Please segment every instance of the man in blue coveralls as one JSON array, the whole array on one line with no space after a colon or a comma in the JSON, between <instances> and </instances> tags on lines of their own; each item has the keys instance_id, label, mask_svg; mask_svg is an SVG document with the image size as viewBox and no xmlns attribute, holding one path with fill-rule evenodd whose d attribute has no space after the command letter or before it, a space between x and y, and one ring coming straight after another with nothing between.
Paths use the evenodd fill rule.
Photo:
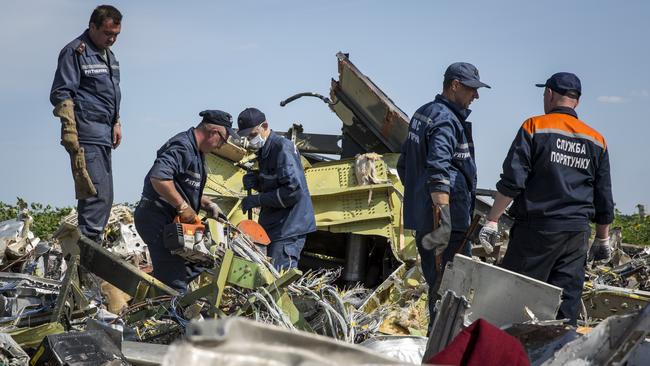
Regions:
<instances>
[{"instance_id":1,"label":"man in blue coveralls","mask_svg":"<svg viewBox=\"0 0 650 366\"><path fill-rule=\"evenodd\" d=\"M268 254L273 260L274 268L296 268L308 233L316 231L315 217L300 156L295 145L289 140L276 134L271 130L264 114L256 108L247 108L238 115L238 135L249 139L249 148L257 151L257 161L259 165L259 173L249 172L243 178L244 189L255 189L259 193L245 197L242 202L242 208L244 212L260 206L259 223L266 231L271 241L268 247Z\"/></svg>"},{"instance_id":2,"label":"man in blue coveralls","mask_svg":"<svg viewBox=\"0 0 650 366\"><path fill-rule=\"evenodd\" d=\"M464 248L460 248L464 233L469 227L474 206L476 186L476 170L471 125L466 119L471 112L468 108L472 101L479 98L478 88L490 86L481 82L477 68L468 63L458 62L449 66L445 72L442 95L436 95L435 100L424 105L415 112L410 123L408 136L403 145L397 167L400 178L404 186L404 227L416 231L416 245L421 258L423 274L429 286L429 296L430 328L435 318L434 306L436 297L435 285L446 264L458 252L466 255L470 254L469 242Z\"/></svg>"},{"instance_id":3,"label":"man in blue coveralls","mask_svg":"<svg viewBox=\"0 0 650 366\"><path fill-rule=\"evenodd\" d=\"M200 273L200 268L171 253L163 244L163 232L165 225L172 223L175 217L179 216L181 223L196 223L197 213L201 207L206 211L209 217L217 217L220 213L219 207L202 194L207 178L205 166L204 154L222 146L233 132L231 114L217 110L207 110L198 114L203 118L196 128L191 128L172 137L158 151L154 164L146 176L141 199L135 211L135 223L137 231L148 246L153 266L153 276L180 292L186 292L188 283Z\"/></svg>"},{"instance_id":4,"label":"man in blue coveralls","mask_svg":"<svg viewBox=\"0 0 650 366\"><path fill-rule=\"evenodd\" d=\"M120 71L119 64L110 48L115 42L121 30L122 14L114 7L107 5L101 5L94 10L89 21L89 28L82 34L64 47L59 54L58 64L51 90L50 101L55 108L53 114L61 119L61 142L70 156L77 201L78 221L80 233L93 240L99 241L108 220L113 200L113 191L111 149L115 149L120 145L122 134L119 111L120 103Z\"/></svg>"}]
</instances>

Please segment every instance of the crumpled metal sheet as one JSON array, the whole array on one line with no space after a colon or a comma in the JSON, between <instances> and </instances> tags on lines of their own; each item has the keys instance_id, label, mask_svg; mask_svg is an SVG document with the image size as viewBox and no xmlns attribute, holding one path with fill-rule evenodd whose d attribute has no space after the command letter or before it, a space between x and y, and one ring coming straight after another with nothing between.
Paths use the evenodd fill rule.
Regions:
<instances>
[{"instance_id":1,"label":"crumpled metal sheet","mask_svg":"<svg viewBox=\"0 0 650 366\"><path fill-rule=\"evenodd\" d=\"M557 352L553 357L542 364L544 366L577 365L623 365L634 352L637 347L650 334L650 304L637 313L621 316L612 316L602 322L588 334L569 343Z\"/></svg>"},{"instance_id":2,"label":"crumpled metal sheet","mask_svg":"<svg viewBox=\"0 0 650 366\"><path fill-rule=\"evenodd\" d=\"M469 323L481 318L499 327L531 320L526 309L530 310L538 320L555 320L560 304L562 289L558 287L550 285L538 280L457 254L452 262L447 264L438 293L442 296L448 290L452 290L459 296L464 296L469 300L471 308L468 312L467 317Z\"/></svg>"},{"instance_id":3,"label":"crumpled metal sheet","mask_svg":"<svg viewBox=\"0 0 650 366\"><path fill-rule=\"evenodd\" d=\"M19 317L47 310L53 307L60 290L61 284L59 281L18 273L4 272L0 272L0 323L12 322Z\"/></svg>"},{"instance_id":4,"label":"crumpled metal sheet","mask_svg":"<svg viewBox=\"0 0 650 366\"><path fill-rule=\"evenodd\" d=\"M515 324L503 330L520 341L527 354L532 366L538 366L550 358L560 349L570 342L582 336L573 327L561 324L553 325L531 324Z\"/></svg>"},{"instance_id":5,"label":"crumpled metal sheet","mask_svg":"<svg viewBox=\"0 0 650 366\"><path fill-rule=\"evenodd\" d=\"M469 307L467 299L463 297L456 296L453 291L448 290L442 298L436 305L436 317L431 329L424 356L422 358L423 361L428 360L447 346L461 331L464 328L465 314Z\"/></svg>"},{"instance_id":6,"label":"crumpled metal sheet","mask_svg":"<svg viewBox=\"0 0 650 366\"><path fill-rule=\"evenodd\" d=\"M36 246L40 240L30 230L33 219L26 210L19 214L17 218L0 222L0 258L6 256L12 259L16 259L24 255Z\"/></svg>"},{"instance_id":7,"label":"crumpled metal sheet","mask_svg":"<svg viewBox=\"0 0 650 366\"><path fill-rule=\"evenodd\" d=\"M187 330L187 336L185 340L171 345L161 365L166 366L178 365L191 366L218 365L222 366L245 365L283 366L306 365L320 366L325 365L398 365L403 363L362 347L334 340L330 338L299 331L291 331L275 326L264 324L243 318L233 317L191 323Z\"/></svg>"},{"instance_id":8,"label":"crumpled metal sheet","mask_svg":"<svg viewBox=\"0 0 650 366\"><path fill-rule=\"evenodd\" d=\"M379 353L406 363L415 364L419 365L421 363L427 342L427 337L409 336L376 336L378 337L371 338L361 343L360 346L365 347Z\"/></svg>"},{"instance_id":9,"label":"crumpled metal sheet","mask_svg":"<svg viewBox=\"0 0 650 366\"><path fill-rule=\"evenodd\" d=\"M16 219L6 220L7 221L0 222L0 253L3 257L7 246L11 244L16 242L21 239L21 233L25 223L21 220Z\"/></svg>"},{"instance_id":10,"label":"crumpled metal sheet","mask_svg":"<svg viewBox=\"0 0 650 366\"><path fill-rule=\"evenodd\" d=\"M121 222L115 224L119 229L119 236L117 240L111 244L113 245L108 249L123 258L125 258L134 255L144 256L146 252L147 247L143 239L139 235L133 223L126 224Z\"/></svg>"},{"instance_id":11,"label":"crumpled metal sheet","mask_svg":"<svg viewBox=\"0 0 650 366\"><path fill-rule=\"evenodd\" d=\"M169 346L165 345L128 341L124 341L122 344L121 350L127 361L133 365L148 366L155 366L160 365L163 361L164 355L167 353Z\"/></svg>"},{"instance_id":12,"label":"crumpled metal sheet","mask_svg":"<svg viewBox=\"0 0 650 366\"><path fill-rule=\"evenodd\" d=\"M401 145L406 138L408 131L409 117L395 105L393 101L351 62L347 54L339 52L336 56L338 60L339 80L332 80L330 98L334 103L329 106L342 121L344 126L344 133L348 135L367 152L385 153L390 152L399 152Z\"/></svg>"},{"instance_id":13,"label":"crumpled metal sheet","mask_svg":"<svg viewBox=\"0 0 650 366\"><path fill-rule=\"evenodd\" d=\"M29 361L29 357L22 349L14 339L9 335L5 333L0 333L0 365L7 366L27 366Z\"/></svg>"},{"instance_id":14,"label":"crumpled metal sheet","mask_svg":"<svg viewBox=\"0 0 650 366\"><path fill-rule=\"evenodd\" d=\"M408 269L406 264L403 264L367 297L358 309L372 319L376 319L380 324L378 331L384 334L397 335L409 335L418 336L425 335L429 321L427 306L428 300L427 285L418 266L414 266Z\"/></svg>"}]
</instances>

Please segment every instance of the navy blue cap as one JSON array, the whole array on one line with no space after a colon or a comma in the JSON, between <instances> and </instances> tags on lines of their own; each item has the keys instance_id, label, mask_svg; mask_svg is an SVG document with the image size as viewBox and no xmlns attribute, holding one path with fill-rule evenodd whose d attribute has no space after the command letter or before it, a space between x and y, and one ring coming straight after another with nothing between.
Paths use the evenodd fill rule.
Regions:
<instances>
[{"instance_id":1,"label":"navy blue cap","mask_svg":"<svg viewBox=\"0 0 650 366\"><path fill-rule=\"evenodd\" d=\"M543 84L536 84L537 87L547 87L554 91L572 98L577 99L581 96L581 83L579 79L575 74L566 72L559 72L554 74Z\"/></svg>"},{"instance_id":2,"label":"navy blue cap","mask_svg":"<svg viewBox=\"0 0 650 366\"><path fill-rule=\"evenodd\" d=\"M219 110L205 110L201 112L200 111L199 116L203 117L201 123L205 123L217 125L225 127L228 133L233 136L237 136L237 135L232 128L232 117L229 113Z\"/></svg>"},{"instance_id":3,"label":"navy blue cap","mask_svg":"<svg viewBox=\"0 0 650 366\"><path fill-rule=\"evenodd\" d=\"M263 112L262 112L256 108L251 107L246 109L240 113L237 120L238 124L238 135L244 137L248 136L253 129L261 124L266 121L266 118Z\"/></svg>"},{"instance_id":4,"label":"navy blue cap","mask_svg":"<svg viewBox=\"0 0 650 366\"><path fill-rule=\"evenodd\" d=\"M483 87L491 88L490 86L480 81L478 69L473 65L469 63L463 62L457 62L450 65L447 69L444 75L445 80L453 79L457 79L462 84L468 87L474 88L478 88Z\"/></svg>"}]
</instances>

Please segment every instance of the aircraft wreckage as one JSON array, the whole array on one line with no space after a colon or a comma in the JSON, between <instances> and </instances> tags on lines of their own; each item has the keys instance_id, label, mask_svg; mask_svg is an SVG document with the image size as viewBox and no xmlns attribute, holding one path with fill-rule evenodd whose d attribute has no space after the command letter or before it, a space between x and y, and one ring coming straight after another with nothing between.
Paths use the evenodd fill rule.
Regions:
<instances>
[{"instance_id":1,"label":"aircraft wreckage","mask_svg":"<svg viewBox=\"0 0 650 366\"><path fill-rule=\"evenodd\" d=\"M128 206L114 205L102 245L79 236L75 212L64 218L51 243L39 240L30 232L31 218L26 210L13 220L0 223L0 328L0 365L83 365L116 364L252 365L419 364L462 344L478 328L484 334L504 334L525 349L522 364L547 365L646 364L650 356L650 248L622 244L619 231L615 255L609 263L589 263L579 329L556 320L562 289L497 267L507 245L507 231L513 222L505 215L500 222L504 241L488 256L479 245L473 246L472 259L459 254L449 263L438 289L437 318L427 339L427 286L420 271L413 233L402 226L402 187L395 169L400 147L407 133L409 117L349 61L348 54L338 53L339 79L332 80L329 98L316 93L299 93L280 103L283 107L301 97L317 97L342 120L341 135L309 134L298 124L282 135L292 140L300 151L314 207L318 231L309 235L298 267L279 274L265 257L265 236L238 207L246 192L240 183L253 158L233 140L206 157L209 174L205 191L227 214L227 220L206 220L203 235L184 236L169 247L178 255L211 268L192 283L189 292L182 295L153 278L147 248L134 229L132 211ZM474 220L464 239L474 244L493 191L479 189ZM466 363L482 362L480 357L495 357L496 348L486 350L466 341L460 349Z\"/></svg>"}]
</instances>

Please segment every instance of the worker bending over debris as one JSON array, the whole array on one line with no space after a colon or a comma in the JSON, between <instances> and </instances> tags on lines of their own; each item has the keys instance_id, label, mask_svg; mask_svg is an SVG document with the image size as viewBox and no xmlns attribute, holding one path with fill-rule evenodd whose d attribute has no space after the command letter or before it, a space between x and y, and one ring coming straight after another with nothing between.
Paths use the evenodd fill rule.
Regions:
<instances>
[{"instance_id":1,"label":"worker bending over debris","mask_svg":"<svg viewBox=\"0 0 650 366\"><path fill-rule=\"evenodd\" d=\"M217 204L210 201L203 193L207 176L205 165L204 154L222 146L233 132L231 114L217 110L207 110L198 114L203 118L196 128L191 128L174 136L159 149L155 161L145 178L142 196L134 215L136 229L148 247L153 267L153 275L167 285L181 292L186 292L188 283L203 269L186 261L181 257L172 253L163 245L163 232L165 225L171 224L177 215L181 223L197 223L197 213L201 207L207 212L209 217L217 217L221 212Z\"/></svg>"},{"instance_id":2,"label":"worker bending over debris","mask_svg":"<svg viewBox=\"0 0 650 366\"><path fill-rule=\"evenodd\" d=\"M49 99L54 107L53 114L61 119L61 144L70 155L72 173L75 186L75 194L77 201L78 227L82 235L98 242L108 221L113 201L113 189L111 149L115 149L120 145L122 134L119 112L121 96L119 84L120 80L120 71L119 64L110 48L115 42L121 30L122 14L113 6L101 5L94 10L90 18L88 30L61 49Z\"/></svg>"},{"instance_id":3,"label":"worker bending over debris","mask_svg":"<svg viewBox=\"0 0 650 366\"><path fill-rule=\"evenodd\" d=\"M478 88L490 86L481 82L477 68L469 63L459 62L449 66L445 72L442 95L436 95L435 100L424 105L415 112L410 122L408 137L403 145L397 167L399 176L404 185L404 227L416 231L416 245L421 258L423 274L429 286L429 297L430 329L435 317L436 281L440 279L445 265L457 253L470 254L469 242L465 247L460 248L465 231L469 228L474 205L477 178L471 129L471 123L466 120L471 112L468 108L472 101L479 98Z\"/></svg>"},{"instance_id":4,"label":"worker bending over debris","mask_svg":"<svg viewBox=\"0 0 650 366\"><path fill-rule=\"evenodd\" d=\"M244 212L260 206L259 223L266 231L271 241L267 249L268 255L272 258L274 267L278 269L297 267L307 234L316 231L314 212L300 156L293 142L276 134L271 130L264 114L256 108L247 108L238 115L238 135L248 139L248 148L257 151L257 162L259 166L259 172L249 171L243 178L244 189L255 189L258 193L244 198L241 205Z\"/></svg>"},{"instance_id":5,"label":"worker bending over debris","mask_svg":"<svg viewBox=\"0 0 650 366\"><path fill-rule=\"evenodd\" d=\"M544 114L527 119L518 131L503 165L503 172L496 186L498 192L494 204L487 217L488 222L480 231L480 240L484 246L493 245L498 235L497 221L508 205L515 200L509 211L516 221L511 229L508 247L502 263L505 268L563 288L563 295L557 319L569 319L569 324L576 325L584 279L584 271L590 236L589 220L596 223L596 236L589 253L597 260L605 260L610 258L609 225L614 219L614 206L612 196L608 150L604 138L595 130L579 119L575 111L581 95L581 83L576 75L564 72L553 74L544 84L536 84L544 88Z\"/></svg>"}]
</instances>

